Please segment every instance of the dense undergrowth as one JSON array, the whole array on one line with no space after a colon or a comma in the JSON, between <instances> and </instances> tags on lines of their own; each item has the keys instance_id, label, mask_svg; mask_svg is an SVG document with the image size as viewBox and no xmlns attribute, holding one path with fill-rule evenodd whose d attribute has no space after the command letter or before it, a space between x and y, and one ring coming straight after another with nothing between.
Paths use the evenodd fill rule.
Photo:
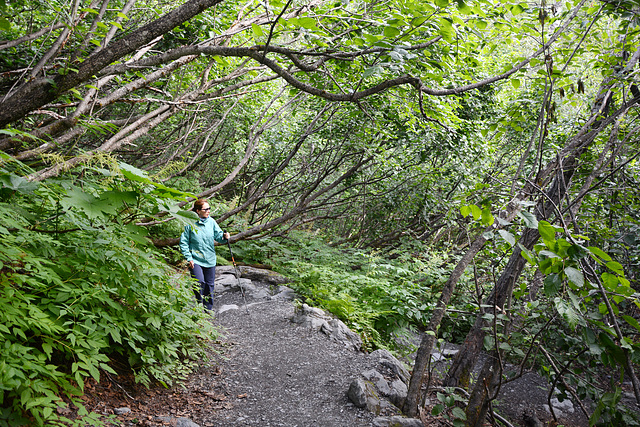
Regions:
<instances>
[{"instance_id":1,"label":"dense undergrowth","mask_svg":"<svg viewBox=\"0 0 640 427\"><path fill-rule=\"evenodd\" d=\"M408 342L402 338L410 332L417 332L427 324L432 310L438 298L450 264L456 257L407 244L392 251L384 253L332 246L320 237L304 232L295 232L282 239L274 239L238 243L236 257L247 263L267 263L293 281L291 285L308 304L320 307L334 314L362 336L365 350L384 348L400 352L413 350ZM455 320L444 326L440 332L441 336L451 342L463 339L472 322L473 302L469 298L469 277L464 277L458 292L454 309Z\"/></svg>"},{"instance_id":2,"label":"dense undergrowth","mask_svg":"<svg viewBox=\"0 0 640 427\"><path fill-rule=\"evenodd\" d=\"M14 163L6 166L0 191L0 397L0 426L39 425L100 425L97 417L84 410L81 399L86 378L100 379L100 372L133 371L138 382L170 385L189 374L195 360L204 356L204 346L216 334L200 311L194 308L188 282L179 284L173 273L145 236L145 230L135 225L133 219L158 210L179 194L151 184L138 170L129 169L128 178L121 173L102 171L82 177L69 177L47 181L46 185L36 185L19 177ZM59 415L57 409L69 402L78 407L82 420L72 421Z\"/></svg>"}]
</instances>

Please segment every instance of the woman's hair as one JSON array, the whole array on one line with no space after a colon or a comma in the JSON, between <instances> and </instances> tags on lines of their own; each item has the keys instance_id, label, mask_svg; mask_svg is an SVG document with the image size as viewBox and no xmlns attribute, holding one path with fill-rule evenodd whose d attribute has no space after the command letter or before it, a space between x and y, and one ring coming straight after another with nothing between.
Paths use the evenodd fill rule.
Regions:
<instances>
[{"instance_id":1,"label":"woman's hair","mask_svg":"<svg viewBox=\"0 0 640 427\"><path fill-rule=\"evenodd\" d=\"M199 209L200 211L206 202L207 204L207 199L199 199L195 201L193 206L192 211L197 212Z\"/></svg>"}]
</instances>

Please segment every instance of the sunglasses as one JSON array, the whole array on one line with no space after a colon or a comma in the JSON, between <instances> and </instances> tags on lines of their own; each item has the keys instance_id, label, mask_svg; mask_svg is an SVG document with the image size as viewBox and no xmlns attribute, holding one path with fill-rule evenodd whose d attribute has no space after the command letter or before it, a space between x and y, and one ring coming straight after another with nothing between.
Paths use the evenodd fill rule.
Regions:
<instances>
[{"instance_id":1,"label":"sunglasses","mask_svg":"<svg viewBox=\"0 0 640 427\"><path fill-rule=\"evenodd\" d=\"M209 208L199 209L202 211L210 211L211 210L210 206Z\"/></svg>"}]
</instances>

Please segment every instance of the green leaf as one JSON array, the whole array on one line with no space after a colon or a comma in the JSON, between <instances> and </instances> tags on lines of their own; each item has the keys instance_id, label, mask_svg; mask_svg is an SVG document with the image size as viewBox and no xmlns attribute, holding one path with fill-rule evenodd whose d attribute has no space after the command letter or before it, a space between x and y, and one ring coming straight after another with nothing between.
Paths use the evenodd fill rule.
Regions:
<instances>
[{"instance_id":1,"label":"green leaf","mask_svg":"<svg viewBox=\"0 0 640 427\"><path fill-rule=\"evenodd\" d=\"M525 247L520 243L518 243L518 246L521 251L521 256L527 260L531 265L535 265L536 263L536 258L534 253L533 253Z\"/></svg>"},{"instance_id":2,"label":"green leaf","mask_svg":"<svg viewBox=\"0 0 640 427\"><path fill-rule=\"evenodd\" d=\"M609 269L622 276L624 275L624 270L622 266L619 262L613 261L609 261L606 265Z\"/></svg>"},{"instance_id":3,"label":"green leaf","mask_svg":"<svg viewBox=\"0 0 640 427\"><path fill-rule=\"evenodd\" d=\"M467 217L471 212L471 210L470 206L461 206L460 209L461 214L463 217Z\"/></svg>"},{"instance_id":4,"label":"green leaf","mask_svg":"<svg viewBox=\"0 0 640 427\"><path fill-rule=\"evenodd\" d=\"M397 28L393 26L388 26L384 28L384 33L383 31L384 36L390 38L394 38L400 35L401 31Z\"/></svg>"},{"instance_id":5,"label":"green leaf","mask_svg":"<svg viewBox=\"0 0 640 427\"><path fill-rule=\"evenodd\" d=\"M493 215L492 215L490 207L489 208L488 206L483 209L481 214L482 220L482 224L486 226L493 224L495 220Z\"/></svg>"},{"instance_id":6,"label":"green leaf","mask_svg":"<svg viewBox=\"0 0 640 427\"><path fill-rule=\"evenodd\" d=\"M411 24L415 27L417 27L423 24L427 19L427 17L423 16L419 16L421 17L416 17L411 20Z\"/></svg>"},{"instance_id":7,"label":"green leaf","mask_svg":"<svg viewBox=\"0 0 640 427\"><path fill-rule=\"evenodd\" d=\"M555 296L562 288L562 281L560 275L555 273L549 275L545 278L544 283L543 290L546 296L551 297Z\"/></svg>"},{"instance_id":8,"label":"green leaf","mask_svg":"<svg viewBox=\"0 0 640 427\"><path fill-rule=\"evenodd\" d=\"M467 15L471 15L473 12L471 8L463 1L462 0L458 0L457 5L458 11L462 14Z\"/></svg>"},{"instance_id":9,"label":"green leaf","mask_svg":"<svg viewBox=\"0 0 640 427\"><path fill-rule=\"evenodd\" d=\"M514 236L509 232L505 230L498 230L498 232L503 239L512 246L514 246L516 242L516 240Z\"/></svg>"},{"instance_id":10,"label":"green leaf","mask_svg":"<svg viewBox=\"0 0 640 427\"><path fill-rule=\"evenodd\" d=\"M519 88L521 83L519 79L511 79L511 84L515 90Z\"/></svg>"},{"instance_id":11,"label":"green leaf","mask_svg":"<svg viewBox=\"0 0 640 427\"><path fill-rule=\"evenodd\" d=\"M311 29L316 29L316 21L314 18L308 17L298 18L298 23L302 28Z\"/></svg>"},{"instance_id":12,"label":"green leaf","mask_svg":"<svg viewBox=\"0 0 640 427\"><path fill-rule=\"evenodd\" d=\"M555 227L546 221L543 220L538 222L538 230L542 238L547 241L551 242L555 241L556 231Z\"/></svg>"},{"instance_id":13,"label":"green leaf","mask_svg":"<svg viewBox=\"0 0 640 427\"><path fill-rule=\"evenodd\" d=\"M252 24L252 31L254 39L256 39L263 36L264 35L263 31L261 27L255 24Z\"/></svg>"},{"instance_id":14,"label":"green leaf","mask_svg":"<svg viewBox=\"0 0 640 427\"><path fill-rule=\"evenodd\" d=\"M566 267L564 271L567 276L568 279L573 283L579 287L582 287L584 284L584 277L581 271L573 267Z\"/></svg>"},{"instance_id":15,"label":"green leaf","mask_svg":"<svg viewBox=\"0 0 640 427\"><path fill-rule=\"evenodd\" d=\"M557 254L551 251L547 250L542 250L539 252L539 256L543 256L547 258L561 259L561 257Z\"/></svg>"},{"instance_id":16,"label":"green leaf","mask_svg":"<svg viewBox=\"0 0 640 427\"><path fill-rule=\"evenodd\" d=\"M453 29L452 22L444 18L438 20L439 25L439 29L438 33L442 35L447 42L453 42L455 35L455 30Z\"/></svg>"},{"instance_id":17,"label":"green leaf","mask_svg":"<svg viewBox=\"0 0 640 427\"><path fill-rule=\"evenodd\" d=\"M442 413L445 409L445 406L442 404L438 404L433 406L431 413L432 415L437 416Z\"/></svg>"},{"instance_id":18,"label":"green leaf","mask_svg":"<svg viewBox=\"0 0 640 427\"><path fill-rule=\"evenodd\" d=\"M9 20L8 20L4 17L0 17L0 31L9 31L11 28L11 24Z\"/></svg>"},{"instance_id":19,"label":"green leaf","mask_svg":"<svg viewBox=\"0 0 640 427\"><path fill-rule=\"evenodd\" d=\"M469 207L471 210L472 215L476 221L477 220L480 219L482 215L482 211L478 206L474 205L470 205Z\"/></svg>"},{"instance_id":20,"label":"green leaf","mask_svg":"<svg viewBox=\"0 0 640 427\"><path fill-rule=\"evenodd\" d=\"M120 161L119 166L120 170L124 176L128 179L133 181L145 183L152 184L152 182L149 178L147 172L146 172L128 164Z\"/></svg>"},{"instance_id":21,"label":"green leaf","mask_svg":"<svg viewBox=\"0 0 640 427\"><path fill-rule=\"evenodd\" d=\"M640 331L640 323L634 318L630 316L626 315L622 315L621 317L630 325L636 329L636 330Z\"/></svg>"},{"instance_id":22,"label":"green leaf","mask_svg":"<svg viewBox=\"0 0 640 427\"><path fill-rule=\"evenodd\" d=\"M467 419L465 411L461 408L456 406L456 407L453 408L452 413L452 414L456 419L465 420Z\"/></svg>"},{"instance_id":23,"label":"green leaf","mask_svg":"<svg viewBox=\"0 0 640 427\"><path fill-rule=\"evenodd\" d=\"M617 287L618 283L619 283L618 276L607 272L605 272L601 274L601 278L606 288L610 291L614 291Z\"/></svg>"},{"instance_id":24,"label":"green leaf","mask_svg":"<svg viewBox=\"0 0 640 427\"><path fill-rule=\"evenodd\" d=\"M366 68L363 74L363 77L367 78L373 75L375 75L382 71L382 69L379 65L376 65Z\"/></svg>"},{"instance_id":25,"label":"green leaf","mask_svg":"<svg viewBox=\"0 0 640 427\"><path fill-rule=\"evenodd\" d=\"M485 30L487 26L488 25L486 21L478 19L474 21L477 28L481 30Z\"/></svg>"},{"instance_id":26,"label":"green leaf","mask_svg":"<svg viewBox=\"0 0 640 427\"><path fill-rule=\"evenodd\" d=\"M524 222L526 227L534 229L538 229L538 222L536 216L531 213L527 211L520 211L518 215L522 218Z\"/></svg>"},{"instance_id":27,"label":"green leaf","mask_svg":"<svg viewBox=\"0 0 640 427\"><path fill-rule=\"evenodd\" d=\"M495 344L495 340L493 336L489 335L486 335L483 340L483 346L486 351L490 351L490 350L494 349Z\"/></svg>"},{"instance_id":28,"label":"green leaf","mask_svg":"<svg viewBox=\"0 0 640 427\"><path fill-rule=\"evenodd\" d=\"M622 349L614 342L609 334L602 331L599 336L601 342L606 349L608 354L612 355L617 362L622 366L625 362L625 355Z\"/></svg>"},{"instance_id":29,"label":"green leaf","mask_svg":"<svg viewBox=\"0 0 640 427\"><path fill-rule=\"evenodd\" d=\"M99 199L92 195L84 191L78 187L75 187L68 191L66 196L60 199L60 204L64 209L82 212L89 218L95 219L104 216L98 202Z\"/></svg>"},{"instance_id":30,"label":"green leaf","mask_svg":"<svg viewBox=\"0 0 640 427\"><path fill-rule=\"evenodd\" d=\"M516 5L513 5L511 8L511 13L515 16L516 16L523 12L525 8L520 4Z\"/></svg>"},{"instance_id":31,"label":"green leaf","mask_svg":"<svg viewBox=\"0 0 640 427\"><path fill-rule=\"evenodd\" d=\"M435 4L439 7L443 8L449 5L449 0L435 0Z\"/></svg>"},{"instance_id":32,"label":"green leaf","mask_svg":"<svg viewBox=\"0 0 640 427\"><path fill-rule=\"evenodd\" d=\"M12 190L17 191L24 194L28 194L32 193L39 187L39 183L35 182L31 182L17 175L11 174L2 174L0 177L0 187Z\"/></svg>"},{"instance_id":33,"label":"green leaf","mask_svg":"<svg viewBox=\"0 0 640 427\"><path fill-rule=\"evenodd\" d=\"M580 319L578 313L565 301L561 298L557 297L558 298L554 298L554 304L559 314L568 322L570 327L573 329L578 325Z\"/></svg>"},{"instance_id":34,"label":"green leaf","mask_svg":"<svg viewBox=\"0 0 640 427\"><path fill-rule=\"evenodd\" d=\"M583 332L583 337L589 348L590 353L594 355L600 355L604 349L599 345L598 340L593 330L584 327Z\"/></svg>"},{"instance_id":35,"label":"green leaf","mask_svg":"<svg viewBox=\"0 0 640 427\"><path fill-rule=\"evenodd\" d=\"M144 237L148 235L148 230L144 227L138 226L134 224L127 224L123 226L123 230L127 233L126 237L132 241L145 245L152 243Z\"/></svg>"}]
</instances>

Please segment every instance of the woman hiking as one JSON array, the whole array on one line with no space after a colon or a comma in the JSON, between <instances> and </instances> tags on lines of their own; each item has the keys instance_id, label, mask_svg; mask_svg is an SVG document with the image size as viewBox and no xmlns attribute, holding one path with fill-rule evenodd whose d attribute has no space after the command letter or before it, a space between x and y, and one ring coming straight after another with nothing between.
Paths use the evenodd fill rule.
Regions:
<instances>
[{"instance_id":1,"label":"woman hiking","mask_svg":"<svg viewBox=\"0 0 640 427\"><path fill-rule=\"evenodd\" d=\"M188 263L191 274L199 283L199 289L194 289L194 293L198 302L203 304L207 312L213 309L213 299L216 263L215 242L227 243L231 235L227 232L223 232L215 220L210 217L210 206L206 199L199 199L194 202L192 210L198 214L199 218L194 225L186 225L180 239L180 250Z\"/></svg>"}]
</instances>

